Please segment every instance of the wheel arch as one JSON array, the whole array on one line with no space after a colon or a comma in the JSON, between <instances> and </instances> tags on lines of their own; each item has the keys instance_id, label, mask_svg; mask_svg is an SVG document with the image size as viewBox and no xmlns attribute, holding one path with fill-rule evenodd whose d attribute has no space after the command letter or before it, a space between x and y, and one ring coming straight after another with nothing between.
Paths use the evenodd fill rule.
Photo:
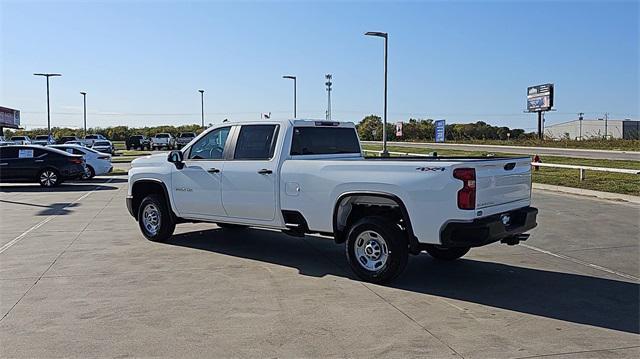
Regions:
<instances>
[{"instance_id":1,"label":"wheel arch","mask_svg":"<svg viewBox=\"0 0 640 359\"><path fill-rule=\"evenodd\" d=\"M384 206L397 206L402 220L403 220L407 235L411 253L420 253L418 241L414 233L410 218L409 213L403 201L397 196L393 194L385 192L360 191L342 193L337 199L335 203L332 218L334 238L337 243L342 243L346 241L346 226L349 220L351 213L351 207L343 208L357 201L362 201L370 204Z\"/></svg>"},{"instance_id":2,"label":"wheel arch","mask_svg":"<svg viewBox=\"0 0 640 359\"><path fill-rule=\"evenodd\" d=\"M137 214L142 201L148 194L161 194L165 201L165 203L175 221L178 217L173 210L168 190L164 182L157 179L144 178L135 181L132 185L131 193L132 199L132 209L135 214L135 218L137 221Z\"/></svg>"}]
</instances>

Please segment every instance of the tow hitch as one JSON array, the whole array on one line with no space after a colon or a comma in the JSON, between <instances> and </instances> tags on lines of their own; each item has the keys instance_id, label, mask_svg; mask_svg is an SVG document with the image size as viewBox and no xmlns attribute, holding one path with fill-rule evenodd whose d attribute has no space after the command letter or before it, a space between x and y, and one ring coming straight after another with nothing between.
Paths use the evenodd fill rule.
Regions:
<instances>
[{"instance_id":1,"label":"tow hitch","mask_svg":"<svg viewBox=\"0 0 640 359\"><path fill-rule=\"evenodd\" d=\"M520 241L524 241L528 239L529 238L529 234L523 233L524 234L519 234L514 236L506 237L499 242L509 245L515 245L519 244Z\"/></svg>"}]
</instances>

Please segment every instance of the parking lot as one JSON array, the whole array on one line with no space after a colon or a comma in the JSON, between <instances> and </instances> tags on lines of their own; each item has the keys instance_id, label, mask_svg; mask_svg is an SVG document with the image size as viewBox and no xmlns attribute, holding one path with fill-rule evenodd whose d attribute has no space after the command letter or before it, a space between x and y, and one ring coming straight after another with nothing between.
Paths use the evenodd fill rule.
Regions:
<instances>
[{"instance_id":1,"label":"parking lot","mask_svg":"<svg viewBox=\"0 0 640 359\"><path fill-rule=\"evenodd\" d=\"M511 247L496 244L474 250L461 260L451 263L436 262L426 255L411 258L406 272L390 286L372 285L355 280L346 262L343 246L319 236L291 237L269 230L223 230L208 224L182 224L171 241L163 244L145 241L125 207L126 177L108 177L46 190L36 185L13 184L0 186L0 355L4 357L187 356L226 357L414 357L517 358L555 355L574 358L639 357L640 206L534 190L534 205L540 209L539 226L525 244Z\"/></svg>"}]
</instances>

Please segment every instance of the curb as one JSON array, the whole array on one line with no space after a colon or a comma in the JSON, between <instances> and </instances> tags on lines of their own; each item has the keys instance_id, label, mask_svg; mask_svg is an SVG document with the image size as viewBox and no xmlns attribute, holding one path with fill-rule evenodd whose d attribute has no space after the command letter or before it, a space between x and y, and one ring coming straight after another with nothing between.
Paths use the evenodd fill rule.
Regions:
<instances>
[{"instance_id":1,"label":"curb","mask_svg":"<svg viewBox=\"0 0 640 359\"><path fill-rule=\"evenodd\" d=\"M597 191L577 188L560 186L536 183L532 184L533 189L544 190L549 191L558 192L591 197L602 199L620 201L628 202L638 204L640 204L640 196L636 196L614 193Z\"/></svg>"}]
</instances>

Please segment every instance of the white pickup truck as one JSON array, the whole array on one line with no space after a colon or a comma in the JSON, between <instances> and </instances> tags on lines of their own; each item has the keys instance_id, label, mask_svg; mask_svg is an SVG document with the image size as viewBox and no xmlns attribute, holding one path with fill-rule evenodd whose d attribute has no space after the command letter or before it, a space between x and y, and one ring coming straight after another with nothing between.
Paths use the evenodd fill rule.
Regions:
<instances>
[{"instance_id":1,"label":"white pickup truck","mask_svg":"<svg viewBox=\"0 0 640 359\"><path fill-rule=\"evenodd\" d=\"M297 236L314 233L333 237L337 243L346 243L347 260L354 271L363 280L379 283L390 281L402 272L410 255L425 251L436 259L451 260L462 257L469 249L499 241L515 245L529 236L525 232L536 226L537 209L530 207L531 185L530 158L473 157L363 158L355 126L351 123L301 120L222 123L206 130L181 150L165 154L151 155L134 160L129 175L127 206L146 238L153 241L169 240L178 222L212 222L233 231L249 226L275 229Z\"/></svg>"}]
</instances>

